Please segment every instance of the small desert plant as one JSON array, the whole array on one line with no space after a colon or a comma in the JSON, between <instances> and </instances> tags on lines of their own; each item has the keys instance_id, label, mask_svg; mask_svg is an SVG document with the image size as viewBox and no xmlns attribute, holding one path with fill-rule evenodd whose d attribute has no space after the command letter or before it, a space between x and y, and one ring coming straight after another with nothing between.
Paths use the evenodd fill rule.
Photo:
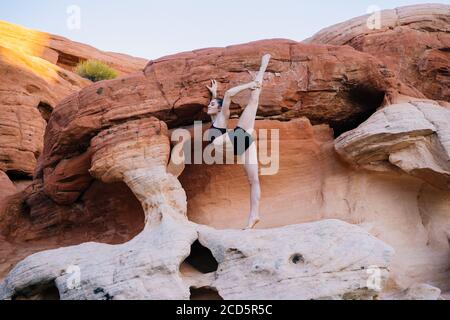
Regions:
<instances>
[{"instance_id":1,"label":"small desert plant","mask_svg":"<svg viewBox=\"0 0 450 320\"><path fill-rule=\"evenodd\" d=\"M118 72L104 63L96 60L88 60L79 63L75 68L75 72L82 77L90 80L94 82L105 80L113 79L118 76Z\"/></svg>"}]
</instances>

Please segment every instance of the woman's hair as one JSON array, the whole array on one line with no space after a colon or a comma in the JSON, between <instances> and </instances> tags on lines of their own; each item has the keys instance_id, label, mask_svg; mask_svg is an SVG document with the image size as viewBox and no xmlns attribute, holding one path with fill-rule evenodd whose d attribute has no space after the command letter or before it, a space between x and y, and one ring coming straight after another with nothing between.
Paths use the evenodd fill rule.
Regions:
<instances>
[{"instance_id":1,"label":"woman's hair","mask_svg":"<svg viewBox=\"0 0 450 320\"><path fill-rule=\"evenodd\" d=\"M216 98L217 99L215 99L222 108L223 105L223 99Z\"/></svg>"}]
</instances>

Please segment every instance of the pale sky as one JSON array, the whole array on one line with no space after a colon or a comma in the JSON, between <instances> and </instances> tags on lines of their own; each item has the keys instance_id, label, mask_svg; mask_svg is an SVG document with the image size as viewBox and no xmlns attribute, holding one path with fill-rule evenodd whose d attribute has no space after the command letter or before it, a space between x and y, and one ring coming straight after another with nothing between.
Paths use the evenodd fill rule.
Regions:
<instances>
[{"instance_id":1,"label":"pale sky","mask_svg":"<svg viewBox=\"0 0 450 320\"><path fill-rule=\"evenodd\" d=\"M369 7L374 6L384 9L427 2L410 0L314 0L230 0L226 1L202 0L35 0L0 0L0 19L35 29L67 37L73 40L89 44L103 50L125 53L149 59L157 58L168 54L208 47L220 47L268 38L285 38L300 41L312 35L324 27L358 16L366 14ZM81 11L80 17L81 29L70 29L67 24L69 16L67 9L72 5L78 6ZM441 0L440 3L450 4L450 0Z\"/></svg>"}]
</instances>

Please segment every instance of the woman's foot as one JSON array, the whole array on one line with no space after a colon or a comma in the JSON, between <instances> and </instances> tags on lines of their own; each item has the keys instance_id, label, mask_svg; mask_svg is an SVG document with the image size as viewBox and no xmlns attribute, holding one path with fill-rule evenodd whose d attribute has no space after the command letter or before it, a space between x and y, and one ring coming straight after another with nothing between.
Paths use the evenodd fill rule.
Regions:
<instances>
[{"instance_id":1,"label":"woman's foot","mask_svg":"<svg viewBox=\"0 0 450 320\"><path fill-rule=\"evenodd\" d=\"M245 230L250 230L254 229L256 225L260 222L260 218L259 215L254 215L252 214L249 219L249 221L247 227L246 226Z\"/></svg>"},{"instance_id":2,"label":"woman's foot","mask_svg":"<svg viewBox=\"0 0 450 320\"><path fill-rule=\"evenodd\" d=\"M267 54L262 57L262 60L259 72L258 73L255 78L255 81L262 84L262 83L264 79L264 75L267 69L271 59L271 55L269 54Z\"/></svg>"}]
</instances>

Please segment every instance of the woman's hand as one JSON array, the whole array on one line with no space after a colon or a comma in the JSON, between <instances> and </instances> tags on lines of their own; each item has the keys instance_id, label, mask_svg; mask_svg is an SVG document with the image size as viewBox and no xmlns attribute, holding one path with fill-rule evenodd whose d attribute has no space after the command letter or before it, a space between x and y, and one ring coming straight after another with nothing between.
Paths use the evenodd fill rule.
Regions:
<instances>
[{"instance_id":1,"label":"woman's hand","mask_svg":"<svg viewBox=\"0 0 450 320\"><path fill-rule=\"evenodd\" d=\"M212 98L215 99L217 98L218 86L218 84L216 80L211 80L211 86L206 86L211 93L212 94Z\"/></svg>"}]
</instances>

